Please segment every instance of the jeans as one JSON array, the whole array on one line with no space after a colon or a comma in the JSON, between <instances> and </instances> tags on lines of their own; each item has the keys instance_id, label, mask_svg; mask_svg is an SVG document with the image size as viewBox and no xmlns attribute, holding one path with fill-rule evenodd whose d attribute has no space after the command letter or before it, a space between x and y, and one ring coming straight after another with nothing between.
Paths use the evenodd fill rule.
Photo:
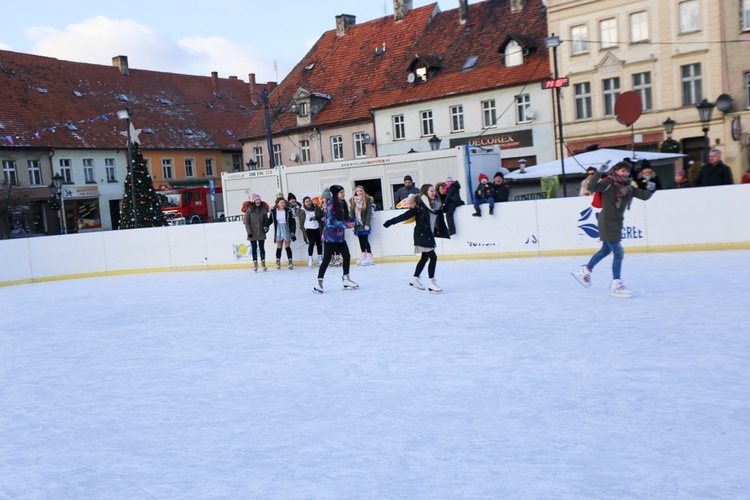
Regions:
<instances>
[{"instance_id":1,"label":"jeans","mask_svg":"<svg viewBox=\"0 0 750 500\"><path fill-rule=\"evenodd\" d=\"M624 250L620 242L609 243L607 242L602 242L602 246L600 250L592 256L587 266L591 271L604 258L611 253L614 254L612 267L613 279L621 279L621 272L622 262L624 258Z\"/></svg>"},{"instance_id":2,"label":"jeans","mask_svg":"<svg viewBox=\"0 0 750 500\"><path fill-rule=\"evenodd\" d=\"M485 199L475 199L473 205L476 211L479 212L480 210L480 205L485 203L489 203L490 207L494 209L495 199L492 197L489 198Z\"/></svg>"}]
</instances>

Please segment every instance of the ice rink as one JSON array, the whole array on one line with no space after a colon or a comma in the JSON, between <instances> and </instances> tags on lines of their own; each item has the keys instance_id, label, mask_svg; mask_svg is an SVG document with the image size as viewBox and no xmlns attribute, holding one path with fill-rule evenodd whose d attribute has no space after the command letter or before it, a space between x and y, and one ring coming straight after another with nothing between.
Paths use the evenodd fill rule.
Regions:
<instances>
[{"instance_id":1,"label":"ice rink","mask_svg":"<svg viewBox=\"0 0 750 500\"><path fill-rule=\"evenodd\" d=\"M360 290L341 290L341 269L329 268L323 295L311 293L317 271L303 268L254 274L248 269L125 275L0 287L0 499L236 499L240 498L327 499L571 499L576 498L727 499L750 496L750 251L626 254L622 279L633 291L633 299L609 298L611 256L593 272L594 285L586 290L570 276L587 257L438 261L437 276L443 294L418 291L406 285L416 262L382 263L350 271Z\"/></svg>"}]
</instances>

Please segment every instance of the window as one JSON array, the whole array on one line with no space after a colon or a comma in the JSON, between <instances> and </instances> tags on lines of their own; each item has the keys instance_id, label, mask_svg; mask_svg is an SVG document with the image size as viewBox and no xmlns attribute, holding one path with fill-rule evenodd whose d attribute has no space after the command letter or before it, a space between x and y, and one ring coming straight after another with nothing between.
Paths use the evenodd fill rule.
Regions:
<instances>
[{"instance_id":1,"label":"window","mask_svg":"<svg viewBox=\"0 0 750 500\"><path fill-rule=\"evenodd\" d=\"M746 108L750 110L750 73L746 73L745 76L746 97Z\"/></svg>"},{"instance_id":2,"label":"window","mask_svg":"<svg viewBox=\"0 0 750 500\"><path fill-rule=\"evenodd\" d=\"M205 158L204 160L205 174L207 176L214 176L214 159L212 158Z\"/></svg>"},{"instance_id":3,"label":"window","mask_svg":"<svg viewBox=\"0 0 750 500\"><path fill-rule=\"evenodd\" d=\"M393 141L400 140L405 140L405 124L403 115L396 115L392 117L393 127Z\"/></svg>"},{"instance_id":4,"label":"window","mask_svg":"<svg viewBox=\"0 0 750 500\"><path fill-rule=\"evenodd\" d=\"M679 4L679 26L681 34L697 31L699 29L698 0L687 0Z\"/></svg>"},{"instance_id":5,"label":"window","mask_svg":"<svg viewBox=\"0 0 750 500\"><path fill-rule=\"evenodd\" d=\"M421 136L426 137L434 135L433 119L432 110L424 111L420 112L421 120Z\"/></svg>"},{"instance_id":6,"label":"window","mask_svg":"<svg viewBox=\"0 0 750 500\"><path fill-rule=\"evenodd\" d=\"M3 160L3 182L7 185L18 185L18 180L15 161L7 160Z\"/></svg>"},{"instance_id":7,"label":"window","mask_svg":"<svg viewBox=\"0 0 750 500\"><path fill-rule=\"evenodd\" d=\"M464 122L463 105L459 105L450 107L451 125L451 132L460 132L464 130Z\"/></svg>"},{"instance_id":8,"label":"window","mask_svg":"<svg viewBox=\"0 0 750 500\"><path fill-rule=\"evenodd\" d=\"M185 172L185 176L188 177L193 177L195 176L194 165L194 159L187 158L184 160Z\"/></svg>"},{"instance_id":9,"label":"window","mask_svg":"<svg viewBox=\"0 0 750 500\"><path fill-rule=\"evenodd\" d=\"M68 184L73 184L72 171L72 164L70 159L60 159L59 161L60 173L63 178L63 183Z\"/></svg>"},{"instance_id":10,"label":"window","mask_svg":"<svg viewBox=\"0 0 750 500\"><path fill-rule=\"evenodd\" d=\"M645 72L641 73L637 73L632 76L633 86L633 90L639 94L642 100L643 107L641 111L649 111L653 110L652 95L651 76L650 72Z\"/></svg>"},{"instance_id":11,"label":"window","mask_svg":"<svg viewBox=\"0 0 750 500\"><path fill-rule=\"evenodd\" d=\"M750 30L750 0L742 0L742 31Z\"/></svg>"},{"instance_id":12,"label":"window","mask_svg":"<svg viewBox=\"0 0 750 500\"><path fill-rule=\"evenodd\" d=\"M523 49L515 40L511 40L507 45L505 49L505 55L504 60L506 68L507 67L517 66L523 64Z\"/></svg>"},{"instance_id":13,"label":"window","mask_svg":"<svg viewBox=\"0 0 750 500\"><path fill-rule=\"evenodd\" d=\"M263 151L262 147L254 147L253 150L253 159L256 163L256 168L261 169L259 168L263 168ZM280 165L283 163L279 163L276 165ZM240 170L242 170L241 167Z\"/></svg>"},{"instance_id":14,"label":"window","mask_svg":"<svg viewBox=\"0 0 750 500\"><path fill-rule=\"evenodd\" d=\"M334 161L339 160L343 160L344 156L343 141L342 136L334 136L330 138L331 148L331 156Z\"/></svg>"},{"instance_id":15,"label":"window","mask_svg":"<svg viewBox=\"0 0 750 500\"><path fill-rule=\"evenodd\" d=\"M353 134L353 140L355 155L358 158L366 156L366 152L364 138L365 133L362 132Z\"/></svg>"},{"instance_id":16,"label":"window","mask_svg":"<svg viewBox=\"0 0 750 500\"><path fill-rule=\"evenodd\" d=\"M600 21L599 25L600 35L600 41L601 43L600 48L604 49L614 47L618 44L617 37L617 26L615 18L611 18Z\"/></svg>"},{"instance_id":17,"label":"window","mask_svg":"<svg viewBox=\"0 0 750 500\"><path fill-rule=\"evenodd\" d=\"M524 94L516 96L516 111L517 109L516 117L517 123L527 122L531 121L530 117L527 114L527 112L530 107L530 94Z\"/></svg>"},{"instance_id":18,"label":"window","mask_svg":"<svg viewBox=\"0 0 750 500\"><path fill-rule=\"evenodd\" d=\"M297 108L298 116L303 116L303 117L308 115L308 103L306 102L301 102L297 104Z\"/></svg>"},{"instance_id":19,"label":"window","mask_svg":"<svg viewBox=\"0 0 750 500\"><path fill-rule=\"evenodd\" d=\"M84 180L85 183L95 183L94 172L94 163L93 159L89 158L85 158L81 161L83 162Z\"/></svg>"},{"instance_id":20,"label":"window","mask_svg":"<svg viewBox=\"0 0 750 500\"><path fill-rule=\"evenodd\" d=\"M694 64L691 64L681 67L682 91L682 106L696 105L701 101L702 97L701 65L698 63Z\"/></svg>"},{"instance_id":21,"label":"window","mask_svg":"<svg viewBox=\"0 0 750 500\"><path fill-rule=\"evenodd\" d=\"M571 28L572 52L573 55L582 54L588 52L588 40L587 25L579 25Z\"/></svg>"},{"instance_id":22,"label":"window","mask_svg":"<svg viewBox=\"0 0 750 500\"><path fill-rule=\"evenodd\" d=\"M574 84L575 106L576 120L582 120L591 119L592 115L592 110L591 106L592 102L591 89L590 81L582 83Z\"/></svg>"},{"instance_id":23,"label":"window","mask_svg":"<svg viewBox=\"0 0 750 500\"><path fill-rule=\"evenodd\" d=\"M40 162L35 160L31 160L27 161L28 167L30 185L42 185L42 181L41 166Z\"/></svg>"},{"instance_id":24,"label":"window","mask_svg":"<svg viewBox=\"0 0 750 500\"><path fill-rule=\"evenodd\" d=\"M236 154L232 155L232 162L233 170L241 171L243 168L243 159L241 154Z\"/></svg>"},{"instance_id":25,"label":"window","mask_svg":"<svg viewBox=\"0 0 750 500\"><path fill-rule=\"evenodd\" d=\"M275 165L282 165L283 163L282 153L282 149L280 144L273 144L274 164ZM262 166L262 161L256 165L256 168L261 168Z\"/></svg>"},{"instance_id":26,"label":"window","mask_svg":"<svg viewBox=\"0 0 750 500\"><path fill-rule=\"evenodd\" d=\"M171 159L162 159L162 163L163 177L165 179L171 179L173 175L173 164Z\"/></svg>"},{"instance_id":27,"label":"window","mask_svg":"<svg viewBox=\"0 0 750 500\"><path fill-rule=\"evenodd\" d=\"M106 178L107 182L117 182L116 173L115 162L115 158L105 158L104 162L105 164L105 170Z\"/></svg>"},{"instance_id":28,"label":"window","mask_svg":"<svg viewBox=\"0 0 750 500\"><path fill-rule=\"evenodd\" d=\"M310 162L310 147L309 140L299 140L299 145L301 156L301 162Z\"/></svg>"},{"instance_id":29,"label":"window","mask_svg":"<svg viewBox=\"0 0 750 500\"><path fill-rule=\"evenodd\" d=\"M496 112L496 104L494 98L493 100L484 101L483 100L481 104L482 108L482 124L483 128L487 128L496 126L497 117Z\"/></svg>"},{"instance_id":30,"label":"window","mask_svg":"<svg viewBox=\"0 0 750 500\"><path fill-rule=\"evenodd\" d=\"M618 78L603 79L604 116L613 116L615 103L620 94L620 79Z\"/></svg>"},{"instance_id":31,"label":"window","mask_svg":"<svg viewBox=\"0 0 750 500\"><path fill-rule=\"evenodd\" d=\"M649 40L648 17L646 11L630 14L630 35L631 43L637 43Z\"/></svg>"}]
</instances>

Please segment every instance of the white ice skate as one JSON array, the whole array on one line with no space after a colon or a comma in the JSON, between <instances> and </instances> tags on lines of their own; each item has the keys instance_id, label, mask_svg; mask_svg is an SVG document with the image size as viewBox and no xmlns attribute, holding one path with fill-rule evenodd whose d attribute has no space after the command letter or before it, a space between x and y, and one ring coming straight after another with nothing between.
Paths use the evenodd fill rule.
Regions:
<instances>
[{"instance_id":1,"label":"white ice skate","mask_svg":"<svg viewBox=\"0 0 750 500\"><path fill-rule=\"evenodd\" d=\"M427 287L429 291L429 292L433 292L438 293L444 291L439 287L434 278L430 278Z\"/></svg>"},{"instance_id":2,"label":"white ice skate","mask_svg":"<svg viewBox=\"0 0 750 500\"><path fill-rule=\"evenodd\" d=\"M620 279L616 279L612 281L611 288L611 296L619 298L630 298L632 295L631 291L626 287Z\"/></svg>"},{"instance_id":3,"label":"white ice skate","mask_svg":"<svg viewBox=\"0 0 750 500\"><path fill-rule=\"evenodd\" d=\"M263 271L267 271L268 270L266 266L265 260L262 260L261 262L261 266Z\"/></svg>"},{"instance_id":4,"label":"white ice skate","mask_svg":"<svg viewBox=\"0 0 750 500\"><path fill-rule=\"evenodd\" d=\"M318 278L315 285L314 286L313 291L318 293L322 293L324 292L323 285L323 280L322 278Z\"/></svg>"},{"instance_id":5,"label":"white ice skate","mask_svg":"<svg viewBox=\"0 0 750 500\"><path fill-rule=\"evenodd\" d=\"M588 288L592 286L591 277L591 272L588 267L584 265L575 273L571 273L575 279L581 283L584 287Z\"/></svg>"},{"instance_id":6,"label":"white ice skate","mask_svg":"<svg viewBox=\"0 0 750 500\"><path fill-rule=\"evenodd\" d=\"M417 276L413 276L410 281L409 285L419 290L425 290L425 288L418 277Z\"/></svg>"},{"instance_id":7,"label":"white ice skate","mask_svg":"<svg viewBox=\"0 0 750 500\"><path fill-rule=\"evenodd\" d=\"M314 266L314 261L312 256L311 255L308 259L308 266L309 268L313 268Z\"/></svg>"},{"instance_id":8,"label":"white ice skate","mask_svg":"<svg viewBox=\"0 0 750 500\"><path fill-rule=\"evenodd\" d=\"M280 259L276 259L276 266L277 270L280 270L281 268L281 263Z\"/></svg>"},{"instance_id":9,"label":"white ice skate","mask_svg":"<svg viewBox=\"0 0 750 500\"><path fill-rule=\"evenodd\" d=\"M317 266L320 266L322 263L323 257L320 255L318 255L317 258Z\"/></svg>"},{"instance_id":10,"label":"white ice skate","mask_svg":"<svg viewBox=\"0 0 750 500\"><path fill-rule=\"evenodd\" d=\"M255 272L257 273L258 271L258 265L257 261L254 261L253 265L254 271Z\"/></svg>"},{"instance_id":11,"label":"white ice skate","mask_svg":"<svg viewBox=\"0 0 750 500\"><path fill-rule=\"evenodd\" d=\"M356 289L360 286L355 282L354 282L350 279L348 274L342 277L342 281L344 289Z\"/></svg>"}]
</instances>

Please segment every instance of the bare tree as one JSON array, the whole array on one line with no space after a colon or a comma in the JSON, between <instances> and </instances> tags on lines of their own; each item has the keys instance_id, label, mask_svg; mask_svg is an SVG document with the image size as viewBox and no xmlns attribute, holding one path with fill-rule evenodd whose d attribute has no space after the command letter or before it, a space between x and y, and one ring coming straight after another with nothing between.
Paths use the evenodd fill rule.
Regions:
<instances>
[{"instance_id":1,"label":"bare tree","mask_svg":"<svg viewBox=\"0 0 750 500\"><path fill-rule=\"evenodd\" d=\"M25 203L20 189L18 184L11 182L7 179L0 180L0 239L8 239L11 235L12 229L12 214L19 211Z\"/></svg>"}]
</instances>

